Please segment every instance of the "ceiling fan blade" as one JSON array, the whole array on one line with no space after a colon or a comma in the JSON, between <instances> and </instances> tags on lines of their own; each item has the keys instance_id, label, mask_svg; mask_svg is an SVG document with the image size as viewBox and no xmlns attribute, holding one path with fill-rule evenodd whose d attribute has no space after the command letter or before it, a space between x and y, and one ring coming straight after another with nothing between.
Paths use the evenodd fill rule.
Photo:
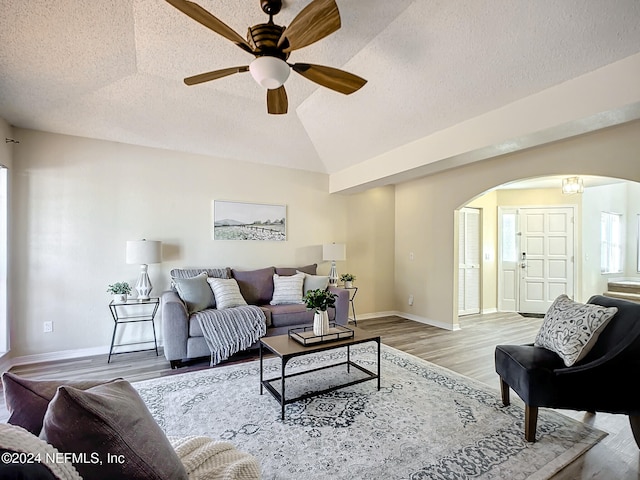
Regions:
<instances>
[{"instance_id":1,"label":"ceiling fan blade","mask_svg":"<svg viewBox=\"0 0 640 480\"><path fill-rule=\"evenodd\" d=\"M240 73L249 71L249 66L238 66L204 73L189 77L184 79L184 83L188 85L193 85L202 83L214 80L228 76L236 73Z\"/></svg>"},{"instance_id":2,"label":"ceiling fan blade","mask_svg":"<svg viewBox=\"0 0 640 480\"><path fill-rule=\"evenodd\" d=\"M344 94L348 95L358 90L367 83L367 80L345 71L330 67L303 63L297 63L290 66L294 71L306 78L320 85Z\"/></svg>"},{"instance_id":3,"label":"ceiling fan blade","mask_svg":"<svg viewBox=\"0 0 640 480\"><path fill-rule=\"evenodd\" d=\"M241 48L249 53L253 54L253 51L248 42L232 29L220 20L204 9L195 3L187 0L165 0L170 4L194 20L231 41Z\"/></svg>"},{"instance_id":4,"label":"ceiling fan blade","mask_svg":"<svg viewBox=\"0 0 640 480\"><path fill-rule=\"evenodd\" d=\"M301 11L292 21L282 34L278 43L279 48L284 47L283 52L290 52L307 46L333 33L341 27L340 15L335 0L314 0Z\"/></svg>"},{"instance_id":5,"label":"ceiling fan blade","mask_svg":"<svg viewBox=\"0 0 640 480\"><path fill-rule=\"evenodd\" d=\"M286 114L288 110L288 100L285 88L284 86L279 87L279 88L271 90L267 90L267 109L269 114Z\"/></svg>"}]
</instances>

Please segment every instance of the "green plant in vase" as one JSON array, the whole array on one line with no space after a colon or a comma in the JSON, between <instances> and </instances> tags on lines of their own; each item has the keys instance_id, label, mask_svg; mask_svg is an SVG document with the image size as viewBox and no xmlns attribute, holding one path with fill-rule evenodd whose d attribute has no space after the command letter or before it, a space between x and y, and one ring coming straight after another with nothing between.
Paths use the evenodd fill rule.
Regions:
<instances>
[{"instance_id":1,"label":"green plant in vase","mask_svg":"<svg viewBox=\"0 0 640 480\"><path fill-rule=\"evenodd\" d=\"M352 274L348 273L345 273L340 275L340 280L344 283L345 287L349 288L352 287L353 281L357 280L356 279L356 276Z\"/></svg>"},{"instance_id":2,"label":"green plant in vase","mask_svg":"<svg viewBox=\"0 0 640 480\"><path fill-rule=\"evenodd\" d=\"M328 308L335 307L335 302L337 295L330 292L327 290L317 289L308 291L305 295L304 300L307 308L315 311L314 318L313 329L314 335L321 336L329 333Z\"/></svg>"},{"instance_id":3,"label":"green plant in vase","mask_svg":"<svg viewBox=\"0 0 640 480\"><path fill-rule=\"evenodd\" d=\"M115 301L121 302L125 302L127 300L127 296L131 293L131 286L126 282L117 282L107 287L107 292L112 294Z\"/></svg>"}]
</instances>

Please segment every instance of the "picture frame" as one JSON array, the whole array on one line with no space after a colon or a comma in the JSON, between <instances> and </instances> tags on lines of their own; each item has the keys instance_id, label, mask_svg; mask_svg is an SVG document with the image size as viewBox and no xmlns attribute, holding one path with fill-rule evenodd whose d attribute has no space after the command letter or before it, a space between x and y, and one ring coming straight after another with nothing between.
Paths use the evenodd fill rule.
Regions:
<instances>
[{"instance_id":1,"label":"picture frame","mask_svg":"<svg viewBox=\"0 0 640 480\"><path fill-rule=\"evenodd\" d=\"M219 200L212 200L212 215L213 219L212 238L216 240L268 241L287 241L287 210L286 205L278 205Z\"/></svg>"}]
</instances>

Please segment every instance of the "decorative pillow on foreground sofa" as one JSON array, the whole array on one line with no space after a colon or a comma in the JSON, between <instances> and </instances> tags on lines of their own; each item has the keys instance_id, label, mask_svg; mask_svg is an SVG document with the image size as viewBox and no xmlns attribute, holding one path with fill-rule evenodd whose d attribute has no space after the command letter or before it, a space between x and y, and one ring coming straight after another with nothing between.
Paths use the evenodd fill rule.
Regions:
<instances>
[{"instance_id":1,"label":"decorative pillow on foreground sofa","mask_svg":"<svg viewBox=\"0 0 640 480\"><path fill-rule=\"evenodd\" d=\"M168 439L153 418L140 396L129 382L119 379L103 382L82 382L85 390L58 382L54 395L50 395L55 382L27 380L6 372L2 377L7 405L10 412L9 425L0 423L0 449L18 454L22 452L39 461L37 466L24 462L0 462L0 478L85 479L97 480L114 478L168 480L216 478L260 478L259 465L253 456L238 451L228 442L217 442L205 437L190 437L186 439ZM41 425L40 439L20 425ZM46 410L42 411L42 402L47 402Z\"/></svg>"},{"instance_id":2,"label":"decorative pillow on foreground sofa","mask_svg":"<svg viewBox=\"0 0 640 480\"><path fill-rule=\"evenodd\" d=\"M175 369L185 360L211 356L211 363L216 364L237 352L257 346L257 342L261 336L287 334L289 329L310 326L313 322L313 311L307 309L302 297L308 290L328 288L337 295L335 309L329 309L329 320L345 326L348 321L349 291L328 286L328 276L317 275L317 264L298 267L269 267L246 271L229 268L175 269L170 272L174 289L163 293L161 297L165 356Z\"/></svg>"}]
</instances>

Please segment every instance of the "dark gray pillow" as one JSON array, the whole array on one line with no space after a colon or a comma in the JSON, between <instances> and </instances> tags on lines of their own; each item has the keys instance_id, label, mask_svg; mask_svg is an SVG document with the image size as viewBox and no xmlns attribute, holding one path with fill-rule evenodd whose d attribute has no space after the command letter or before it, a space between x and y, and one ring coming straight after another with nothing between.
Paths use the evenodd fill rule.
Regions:
<instances>
[{"instance_id":1,"label":"dark gray pillow","mask_svg":"<svg viewBox=\"0 0 640 480\"><path fill-rule=\"evenodd\" d=\"M104 380L71 381L61 380L33 380L24 378L6 371L2 377L2 381L6 405L10 415L7 423L21 427L38 436L42 428L43 419L50 401L54 397L59 386L65 384L83 390L108 382Z\"/></svg>"},{"instance_id":2,"label":"dark gray pillow","mask_svg":"<svg viewBox=\"0 0 640 480\"><path fill-rule=\"evenodd\" d=\"M298 267L276 267L274 272L281 276L290 276L296 274L297 271L301 271L307 274L316 275L317 271L317 264L311 264L306 266Z\"/></svg>"},{"instance_id":3,"label":"dark gray pillow","mask_svg":"<svg viewBox=\"0 0 640 480\"><path fill-rule=\"evenodd\" d=\"M268 305L272 298L274 289L273 278L275 271L274 266L261 269L248 271L243 271L232 269L232 276L237 281L241 294L248 305Z\"/></svg>"},{"instance_id":4,"label":"dark gray pillow","mask_svg":"<svg viewBox=\"0 0 640 480\"><path fill-rule=\"evenodd\" d=\"M186 278L181 278L173 277L172 280L180 298L185 302L189 314L194 313L209 308L215 308L215 298L212 290L207 282L208 276L206 272L202 272L194 277Z\"/></svg>"},{"instance_id":5,"label":"dark gray pillow","mask_svg":"<svg viewBox=\"0 0 640 480\"><path fill-rule=\"evenodd\" d=\"M43 428L40 437L62 452L72 452L80 458L84 455L88 459L98 458L99 462L80 462L74 465L83 478L94 480L125 478L129 480L187 480L187 473L178 456L135 389L126 380L117 380L84 391L71 387L61 386L50 403L44 418ZM107 462L107 455L124 460L121 462Z\"/></svg>"}]
</instances>

